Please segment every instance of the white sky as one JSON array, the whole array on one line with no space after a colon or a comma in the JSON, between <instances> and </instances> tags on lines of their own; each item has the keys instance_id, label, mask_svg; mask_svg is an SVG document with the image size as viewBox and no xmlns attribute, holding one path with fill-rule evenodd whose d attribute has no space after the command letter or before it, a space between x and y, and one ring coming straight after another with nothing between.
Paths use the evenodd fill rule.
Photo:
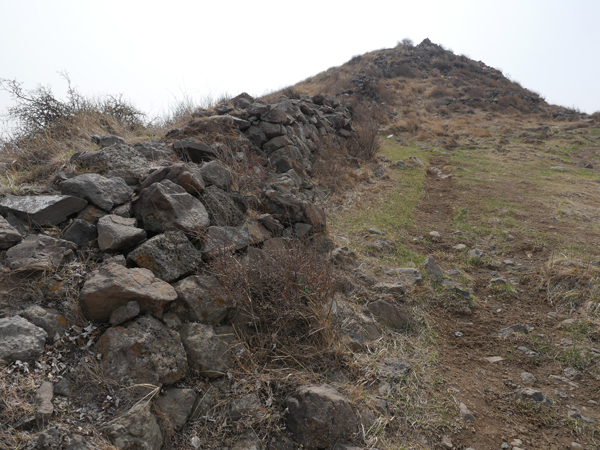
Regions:
<instances>
[{"instance_id":1,"label":"white sky","mask_svg":"<svg viewBox=\"0 0 600 450\"><path fill-rule=\"evenodd\" d=\"M0 0L0 78L18 79L28 90L39 84L50 86L57 95L63 95L66 85L57 72L66 71L79 91L87 95L122 94L149 115L159 115L179 99L188 96L199 101L225 93L235 95L243 91L257 95L293 84L330 67L341 65L355 55L382 48L392 47L405 36L417 44L426 37L454 51L497 68L526 87L542 94L549 102L580 109L589 113L600 110L600 91L599 86L600 0L430 0L426 1L334 0L271 1L251 0L144 1L132 0ZM0 91L0 113L10 105L10 96Z\"/></svg>"}]
</instances>

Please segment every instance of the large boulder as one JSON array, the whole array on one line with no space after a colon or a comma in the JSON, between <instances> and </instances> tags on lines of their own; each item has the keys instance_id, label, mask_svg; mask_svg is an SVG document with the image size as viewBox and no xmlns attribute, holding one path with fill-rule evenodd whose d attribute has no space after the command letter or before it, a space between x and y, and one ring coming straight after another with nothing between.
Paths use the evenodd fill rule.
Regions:
<instances>
[{"instance_id":1,"label":"large boulder","mask_svg":"<svg viewBox=\"0 0 600 450\"><path fill-rule=\"evenodd\" d=\"M368 303L368 309L378 321L398 330L406 328L410 324L411 320L410 314L404 309L402 309L395 304L393 299L389 299L392 301L379 300Z\"/></svg>"},{"instance_id":2,"label":"large boulder","mask_svg":"<svg viewBox=\"0 0 600 450\"><path fill-rule=\"evenodd\" d=\"M223 252L238 251L246 248L249 244L250 238L247 226L231 227L226 226L218 227L213 226L208 228L205 234L202 246L202 252L208 256L213 257Z\"/></svg>"},{"instance_id":3,"label":"large boulder","mask_svg":"<svg viewBox=\"0 0 600 450\"><path fill-rule=\"evenodd\" d=\"M98 174L92 173L87 173L63 181L60 185L61 194L69 195L81 198L105 210L110 211L116 206L120 205L130 200L134 190L121 178L117 177L113 178L106 178Z\"/></svg>"},{"instance_id":4,"label":"large boulder","mask_svg":"<svg viewBox=\"0 0 600 450\"><path fill-rule=\"evenodd\" d=\"M87 205L87 201L76 197L65 195L16 196L12 195L8 195L0 200L0 212L4 215L11 213L20 219L39 225L57 225L67 220L67 217L80 211Z\"/></svg>"},{"instance_id":5,"label":"large boulder","mask_svg":"<svg viewBox=\"0 0 600 450\"><path fill-rule=\"evenodd\" d=\"M156 405L163 415L168 419L169 423L174 430L179 431L186 422L191 413L197 398L196 392L192 389L168 388L156 400Z\"/></svg>"},{"instance_id":6,"label":"large boulder","mask_svg":"<svg viewBox=\"0 0 600 450\"><path fill-rule=\"evenodd\" d=\"M160 450L163 443L163 437L156 417L151 413L151 402L140 402L135 405L125 414L110 422L106 425L105 432L116 448L123 450Z\"/></svg>"},{"instance_id":7,"label":"large boulder","mask_svg":"<svg viewBox=\"0 0 600 450\"><path fill-rule=\"evenodd\" d=\"M218 161L214 160L203 164L199 169L199 171L207 185L213 185L225 190L229 189L232 185L233 179L230 171Z\"/></svg>"},{"instance_id":8,"label":"large boulder","mask_svg":"<svg viewBox=\"0 0 600 450\"><path fill-rule=\"evenodd\" d=\"M100 360L104 374L111 379L123 384L134 383L148 383L156 385L160 383L170 385L180 380L187 374L188 364L185 351L178 333L165 327L161 322L150 316L143 316L134 320L127 327L119 326L109 328L98 340L97 349L101 356Z\"/></svg>"},{"instance_id":9,"label":"large boulder","mask_svg":"<svg viewBox=\"0 0 600 450\"><path fill-rule=\"evenodd\" d=\"M44 351L45 342L48 335L43 329L36 326L19 316L15 316L10 318L4 318L0 319L0 359L7 361L32 361L42 355Z\"/></svg>"},{"instance_id":10,"label":"large boulder","mask_svg":"<svg viewBox=\"0 0 600 450\"><path fill-rule=\"evenodd\" d=\"M286 400L288 411L286 418L288 428L293 434L295 441L308 449L325 449L339 440L350 440L358 428L358 421L349 401L333 388L326 385L322 386L306 386L301 388L293 395Z\"/></svg>"},{"instance_id":11,"label":"large boulder","mask_svg":"<svg viewBox=\"0 0 600 450\"><path fill-rule=\"evenodd\" d=\"M79 246L83 246L87 244L98 237L97 226L83 219L74 219L69 227L64 230L62 237L66 240L74 243Z\"/></svg>"},{"instance_id":12,"label":"large boulder","mask_svg":"<svg viewBox=\"0 0 600 450\"><path fill-rule=\"evenodd\" d=\"M133 144L133 148L141 153L146 159L150 161L163 160L168 160L173 157L173 153L166 149L166 145L162 141L155 139L146 141Z\"/></svg>"},{"instance_id":13,"label":"large boulder","mask_svg":"<svg viewBox=\"0 0 600 450\"><path fill-rule=\"evenodd\" d=\"M76 259L75 251L77 247L74 243L44 235L30 235L19 244L6 251L6 264L10 269L28 271L52 271Z\"/></svg>"},{"instance_id":14,"label":"large boulder","mask_svg":"<svg viewBox=\"0 0 600 450\"><path fill-rule=\"evenodd\" d=\"M200 172L190 165L180 163L175 165L160 168L151 173L144 181L140 187L140 191L150 186L154 183L167 179L184 188L189 193L193 195L197 194L203 191L205 187L204 181Z\"/></svg>"},{"instance_id":15,"label":"large boulder","mask_svg":"<svg viewBox=\"0 0 600 450\"><path fill-rule=\"evenodd\" d=\"M226 337L216 334L212 326L203 324L190 322L183 325L180 330L180 335L187 354L190 368L198 372L199 374L208 378L217 378L225 374L235 361Z\"/></svg>"},{"instance_id":16,"label":"large boulder","mask_svg":"<svg viewBox=\"0 0 600 450\"><path fill-rule=\"evenodd\" d=\"M141 191L139 200L134 204L134 213L137 218L142 221L146 230L156 233L180 230L187 235L197 235L210 225L208 212L200 201L185 191L185 189L169 180L164 180L159 183L155 183Z\"/></svg>"},{"instance_id":17,"label":"large boulder","mask_svg":"<svg viewBox=\"0 0 600 450\"><path fill-rule=\"evenodd\" d=\"M173 148L178 155L186 160L196 163L201 163L205 161L209 161L215 159L217 155L214 149L207 145L200 143L187 140L182 141L175 141L173 144Z\"/></svg>"},{"instance_id":18,"label":"large boulder","mask_svg":"<svg viewBox=\"0 0 600 450\"><path fill-rule=\"evenodd\" d=\"M10 225L8 221L1 216L0 217L0 250L7 249L17 244L22 241L22 236L17 229Z\"/></svg>"},{"instance_id":19,"label":"large boulder","mask_svg":"<svg viewBox=\"0 0 600 450\"><path fill-rule=\"evenodd\" d=\"M269 213L283 224L289 226L297 222L306 223L312 226L316 232L324 231L326 224L326 216L324 211L319 207L311 203L301 200L297 196L290 194L286 194L274 191L268 191L265 196L262 206L265 213Z\"/></svg>"},{"instance_id":20,"label":"large boulder","mask_svg":"<svg viewBox=\"0 0 600 450\"><path fill-rule=\"evenodd\" d=\"M68 323L65 317L61 315L58 311L51 308L44 308L38 305L32 305L19 314L21 315L36 326L42 328L48 334L47 341L53 341L58 335L58 337L62 336L68 327Z\"/></svg>"},{"instance_id":21,"label":"large boulder","mask_svg":"<svg viewBox=\"0 0 600 450\"><path fill-rule=\"evenodd\" d=\"M217 325L223 321L233 304L225 289L216 277L210 276L195 275L186 278L178 282L173 285L178 295L177 302L182 304L188 312L190 320L212 325Z\"/></svg>"},{"instance_id":22,"label":"large boulder","mask_svg":"<svg viewBox=\"0 0 600 450\"><path fill-rule=\"evenodd\" d=\"M82 309L88 319L99 322L107 322L112 312L131 301L138 301L142 313L150 313L160 317L165 304L177 298L177 293L171 285L159 279L149 270L141 268L129 269L115 263L109 263L93 273L91 277L86 281L80 294L80 301Z\"/></svg>"},{"instance_id":23,"label":"large boulder","mask_svg":"<svg viewBox=\"0 0 600 450\"><path fill-rule=\"evenodd\" d=\"M147 170L148 164L147 160L141 152L133 148L121 143L116 143L97 151L78 153L74 154L71 158L72 162L83 164L89 168L102 173L106 173L110 176L114 175L122 177L130 185L139 181Z\"/></svg>"},{"instance_id":24,"label":"large boulder","mask_svg":"<svg viewBox=\"0 0 600 450\"><path fill-rule=\"evenodd\" d=\"M145 230L136 227L138 221L134 218L126 218L112 214L104 216L98 220L97 226L98 238L98 244L101 251L116 251L130 248L145 240L147 236Z\"/></svg>"},{"instance_id":25,"label":"large boulder","mask_svg":"<svg viewBox=\"0 0 600 450\"><path fill-rule=\"evenodd\" d=\"M140 267L151 270L157 277L168 282L173 281L196 270L201 263L202 259L202 255L191 243L181 231L174 231L158 235L150 239L129 253L128 259L134 262Z\"/></svg>"},{"instance_id":26,"label":"large boulder","mask_svg":"<svg viewBox=\"0 0 600 450\"><path fill-rule=\"evenodd\" d=\"M228 193L214 185L207 187L201 196L202 202L205 206L210 218L210 224L214 226L239 226L243 221L243 216L242 212Z\"/></svg>"}]
</instances>

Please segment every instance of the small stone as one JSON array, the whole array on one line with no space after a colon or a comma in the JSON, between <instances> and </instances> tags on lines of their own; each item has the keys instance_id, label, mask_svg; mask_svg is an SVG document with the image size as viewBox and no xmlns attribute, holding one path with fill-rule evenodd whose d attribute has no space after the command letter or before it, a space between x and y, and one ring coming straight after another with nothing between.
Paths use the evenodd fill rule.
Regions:
<instances>
[{"instance_id":1,"label":"small stone","mask_svg":"<svg viewBox=\"0 0 600 450\"><path fill-rule=\"evenodd\" d=\"M462 244L457 244L457 245L453 247L456 250L462 250L466 248L466 245Z\"/></svg>"},{"instance_id":2,"label":"small stone","mask_svg":"<svg viewBox=\"0 0 600 450\"><path fill-rule=\"evenodd\" d=\"M130 301L125 305L118 308L113 311L110 316L109 322L112 326L116 326L124 323L136 317L140 314L140 307L138 301Z\"/></svg>"},{"instance_id":3,"label":"small stone","mask_svg":"<svg viewBox=\"0 0 600 450\"><path fill-rule=\"evenodd\" d=\"M517 447L521 446L524 443L519 439L515 439L511 441L510 446Z\"/></svg>"},{"instance_id":4,"label":"small stone","mask_svg":"<svg viewBox=\"0 0 600 450\"><path fill-rule=\"evenodd\" d=\"M255 410L261 406L260 400L256 394L249 394L242 397L235 399L229 406L229 416L233 421L238 420Z\"/></svg>"},{"instance_id":5,"label":"small stone","mask_svg":"<svg viewBox=\"0 0 600 450\"><path fill-rule=\"evenodd\" d=\"M510 449L509 448L509 444L507 442L503 442L501 445L501 449L504 450Z\"/></svg>"},{"instance_id":6,"label":"small stone","mask_svg":"<svg viewBox=\"0 0 600 450\"><path fill-rule=\"evenodd\" d=\"M161 395L156 399L156 405L167 418L173 429L177 431L181 429L186 422L191 413L197 398L197 395L193 389L189 389L169 388Z\"/></svg>"},{"instance_id":7,"label":"small stone","mask_svg":"<svg viewBox=\"0 0 600 450\"><path fill-rule=\"evenodd\" d=\"M72 390L71 383L67 378L63 378L57 382L54 386L54 394L66 397L70 397L72 394Z\"/></svg>"},{"instance_id":8,"label":"small stone","mask_svg":"<svg viewBox=\"0 0 600 450\"><path fill-rule=\"evenodd\" d=\"M537 382L537 381L536 377L532 374L528 372L524 372L520 374L521 380L522 378L523 383L527 384L532 385Z\"/></svg>"},{"instance_id":9,"label":"small stone","mask_svg":"<svg viewBox=\"0 0 600 450\"><path fill-rule=\"evenodd\" d=\"M460 417L461 417L463 421L469 422L473 422L476 420L475 419L474 415L470 412L468 408L464 403L460 403L459 405L459 409Z\"/></svg>"},{"instance_id":10,"label":"small stone","mask_svg":"<svg viewBox=\"0 0 600 450\"><path fill-rule=\"evenodd\" d=\"M518 391L521 396L529 399L539 403L544 403L549 405L553 402L541 393L541 392L531 388L524 388Z\"/></svg>"},{"instance_id":11,"label":"small stone","mask_svg":"<svg viewBox=\"0 0 600 450\"><path fill-rule=\"evenodd\" d=\"M440 445L443 448L449 449L453 448L453 445L451 440L449 436L444 435L441 440Z\"/></svg>"},{"instance_id":12,"label":"small stone","mask_svg":"<svg viewBox=\"0 0 600 450\"><path fill-rule=\"evenodd\" d=\"M464 334L462 332L458 331L457 331L453 334L457 337L460 338L464 336Z\"/></svg>"},{"instance_id":13,"label":"small stone","mask_svg":"<svg viewBox=\"0 0 600 450\"><path fill-rule=\"evenodd\" d=\"M379 235L384 236L386 235L386 233L382 231L378 230L374 228L368 228L365 230L371 234Z\"/></svg>"},{"instance_id":14,"label":"small stone","mask_svg":"<svg viewBox=\"0 0 600 450\"><path fill-rule=\"evenodd\" d=\"M426 273L431 277L434 282L438 282L442 280L444 276L442 270L435 260L432 256L428 256L423 266Z\"/></svg>"},{"instance_id":15,"label":"small stone","mask_svg":"<svg viewBox=\"0 0 600 450\"><path fill-rule=\"evenodd\" d=\"M484 255L485 254L481 251L477 249L472 249L467 252L467 255L469 258L478 260L482 258Z\"/></svg>"},{"instance_id":16,"label":"small stone","mask_svg":"<svg viewBox=\"0 0 600 450\"><path fill-rule=\"evenodd\" d=\"M579 449L583 449L584 447L580 444L576 442L572 441L570 445L572 450Z\"/></svg>"},{"instance_id":17,"label":"small stone","mask_svg":"<svg viewBox=\"0 0 600 450\"><path fill-rule=\"evenodd\" d=\"M515 263L511 260L509 260L507 259L502 262L506 265L513 266L514 264Z\"/></svg>"},{"instance_id":18,"label":"small stone","mask_svg":"<svg viewBox=\"0 0 600 450\"><path fill-rule=\"evenodd\" d=\"M575 369L571 367L567 367L569 368L565 368L563 372L565 377L572 381L577 381L581 380L581 373Z\"/></svg>"},{"instance_id":19,"label":"small stone","mask_svg":"<svg viewBox=\"0 0 600 450\"><path fill-rule=\"evenodd\" d=\"M430 236L435 239L437 239L441 238L441 236L439 232L435 231L431 231L430 233L429 231L429 236Z\"/></svg>"},{"instance_id":20,"label":"small stone","mask_svg":"<svg viewBox=\"0 0 600 450\"><path fill-rule=\"evenodd\" d=\"M36 396L36 410L35 414L38 425L41 429L46 424L47 424L53 412L53 406L52 402L53 396L53 384L50 382L44 382L37 391Z\"/></svg>"}]
</instances>

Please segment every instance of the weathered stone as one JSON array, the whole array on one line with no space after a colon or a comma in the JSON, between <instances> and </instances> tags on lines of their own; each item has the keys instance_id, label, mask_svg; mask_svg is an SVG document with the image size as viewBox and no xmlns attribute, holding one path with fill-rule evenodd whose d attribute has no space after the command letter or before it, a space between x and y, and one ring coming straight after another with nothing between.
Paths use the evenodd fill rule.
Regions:
<instances>
[{"instance_id":1,"label":"weathered stone","mask_svg":"<svg viewBox=\"0 0 600 450\"><path fill-rule=\"evenodd\" d=\"M132 216L132 204L131 202L127 202L115 208L112 210L112 214L125 218L131 218Z\"/></svg>"},{"instance_id":2,"label":"weathered stone","mask_svg":"<svg viewBox=\"0 0 600 450\"><path fill-rule=\"evenodd\" d=\"M204 204L210 218L210 224L214 226L239 226L243 221L243 214L232 199L231 195L216 186L208 186L201 196L202 203Z\"/></svg>"},{"instance_id":3,"label":"weathered stone","mask_svg":"<svg viewBox=\"0 0 600 450\"><path fill-rule=\"evenodd\" d=\"M92 224L97 224L98 220L109 213L93 205L88 205L78 214L76 218L79 219L84 220Z\"/></svg>"},{"instance_id":4,"label":"weathered stone","mask_svg":"<svg viewBox=\"0 0 600 450\"><path fill-rule=\"evenodd\" d=\"M340 247L333 250L331 258L333 263L343 268L353 268L357 267L360 263L356 254L347 247Z\"/></svg>"},{"instance_id":5,"label":"weathered stone","mask_svg":"<svg viewBox=\"0 0 600 450\"><path fill-rule=\"evenodd\" d=\"M53 341L57 335L62 336L68 327L67 320L56 310L48 308L44 308L38 305L33 305L28 308L19 314L21 315L36 326L42 328L48 334L47 341L49 342Z\"/></svg>"},{"instance_id":6,"label":"weathered stone","mask_svg":"<svg viewBox=\"0 0 600 450\"><path fill-rule=\"evenodd\" d=\"M263 130L256 126L251 126L244 133L250 142L256 146L261 147L268 139Z\"/></svg>"},{"instance_id":7,"label":"weathered stone","mask_svg":"<svg viewBox=\"0 0 600 450\"><path fill-rule=\"evenodd\" d=\"M403 311L397 306L382 300L377 300L379 301L371 302L367 305L369 310L377 319L377 320L395 329L402 329L407 327L410 323L410 315L405 311Z\"/></svg>"},{"instance_id":8,"label":"weathered stone","mask_svg":"<svg viewBox=\"0 0 600 450\"><path fill-rule=\"evenodd\" d=\"M53 396L53 384L50 382L43 382L36 392L36 405L35 414L38 427L42 428L49 422L54 410L52 402Z\"/></svg>"},{"instance_id":9,"label":"weathered stone","mask_svg":"<svg viewBox=\"0 0 600 450\"><path fill-rule=\"evenodd\" d=\"M196 169L190 165L180 163L158 169L150 174L144 181L140 187L140 191L150 186L154 183L167 179L184 188L190 194L195 195L201 192L205 189L205 184L201 173Z\"/></svg>"},{"instance_id":10,"label":"weathered stone","mask_svg":"<svg viewBox=\"0 0 600 450\"><path fill-rule=\"evenodd\" d=\"M173 231L158 235L150 239L128 254L128 259L134 262L139 266L150 270L159 278L168 282L175 280L194 271L201 263L202 259L202 255L191 243L181 231Z\"/></svg>"},{"instance_id":11,"label":"weathered stone","mask_svg":"<svg viewBox=\"0 0 600 450\"><path fill-rule=\"evenodd\" d=\"M268 154L272 153L281 148L293 145L295 143L287 136L284 135L282 136L275 137L266 142L263 146L263 150Z\"/></svg>"},{"instance_id":12,"label":"weathered stone","mask_svg":"<svg viewBox=\"0 0 600 450\"><path fill-rule=\"evenodd\" d=\"M234 360L229 346L225 341L222 336L216 334L212 326L191 322L183 325L180 330L181 339L187 353L190 368L196 371L201 375L210 378L217 378L225 374L228 369L232 366Z\"/></svg>"},{"instance_id":13,"label":"weathered stone","mask_svg":"<svg viewBox=\"0 0 600 450\"><path fill-rule=\"evenodd\" d=\"M207 145L191 141L175 141L173 144L173 148L178 155L186 160L199 164L205 161L209 161L215 159L217 155L214 149Z\"/></svg>"},{"instance_id":14,"label":"weathered stone","mask_svg":"<svg viewBox=\"0 0 600 450\"><path fill-rule=\"evenodd\" d=\"M277 124L266 122L261 122L259 125L260 128L269 139L286 134L285 128L281 124Z\"/></svg>"},{"instance_id":15,"label":"weathered stone","mask_svg":"<svg viewBox=\"0 0 600 450\"><path fill-rule=\"evenodd\" d=\"M108 147L115 144L121 144L126 145L126 141L121 137L114 135L91 135L91 140L102 148Z\"/></svg>"},{"instance_id":16,"label":"weathered stone","mask_svg":"<svg viewBox=\"0 0 600 450\"><path fill-rule=\"evenodd\" d=\"M498 335L506 337L514 333L520 333L527 334L528 330L526 326L521 324L515 324L511 326L504 328L499 331L498 330Z\"/></svg>"},{"instance_id":17,"label":"weathered stone","mask_svg":"<svg viewBox=\"0 0 600 450\"><path fill-rule=\"evenodd\" d=\"M233 304L225 289L220 283L216 277L209 276L193 275L178 282L173 285L178 295L177 301L182 303L189 312L189 320L196 321L206 324L217 325L223 321Z\"/></svg>"},{"instance_id":18,"label":"weathered stone","mask_svg":"<svg viewBox=\"0 0 600 450\"><path fill-rule=\"evenodd\" d=\"M287 114L283 109L279 108L272 108L261 115L261 120L267 122L278 124L284 124L289 121Z\"/></svg>"},{"instance_id":19,"label":"weathered stone","mask_svg":"<svg viewBox=\"0 0 600 450\"><path fill-rule=\"evenodd\" d=\"M392 381L399 381L408 375L412 369L411 365L407 361L397 358L387 357L389 358L384 358L382 364L378 365L379 375L383 378L388 379Z\"/></svg>"},{"instance_id":20,"label":"weathered stone","mask_svg":"<svg viewBox=\"0 0 600 450\"><path fill-rule=\"evenodd\" d=\"M74 243L79 246L83 246L98 237L98 232L95 225L85 220L79 219L74 219L72 223L63 233L63 239Z\"/></svg>"},{"instance_id":21,"label":"weathered stone","mask_svg":"<svg viewBox=\"0 0 600 450\"><path fill-rule=\"evenodd\" d=\"M213 185L225 190L229 189L231 187L233 180L231 173L225 166L218 161L214 160L203 164L199 169L201 175L207 186Z\"/></svg>"},{"instance_id":22,"label":"weathered stone","mask_svg":"<svg viewBox=\"0 0 600 450\"><path fill-rule=\"evenodd\" d=\"M112 443L118 448L124 450L160 450L163 443L163 439L161 431L155 416L151 412L151 402L140 402L130 409L125 415L121 416L107 424L105 431Z\"/></svg>"},{"instance_id":23,"label":"weathered stone","mask_svg":"<svg viewBox=\"0 0 600 450\"><path fill-rule=\"evenodd\" d=\"M67 220L67 217L80 211L87 205L87 201L80 198L64 195L17 196L11 195L6 195L0 202L0 212L4 215L10 213L14 214L17 218L39 225L57 225Z\"/></svg>"},{"instance_id":24,"label":"weathered stone","mask_svg":"<svg viewBox=\"0 0 600 450\"><path fill-rule=\"evenodd\" d=\"M150 161L165 160L169 160L173 157L173 153L166 149L166 145L161 141L157 139L150 140L133 144L133 148L142 154L146 159Z\"/></svg>"},{"instance_id":25,"label":"weathered stone","mask_svg":"<svg viewBox=\"0 0 600 450\"><path fill-rule=\"evenodd\" d=\"M535 384L537 380L535 376L532 374L528 372L522 372L520 375L521 379L523 382L523 383L531 385Z\"/></svg>"},{"instance_id":26,"label":"weathered stone","mask_svg":"<svg viewBox=\"0 0 600 450\"><path fill-rule=\"evenodd\" d=\"M164 180L159 183L155 183L141 192L139 200L134 204L134 215L143 222L145 229L156 233L179 230L188 235L197 235L209 226L209 217L207 211L200 201L185 191L185 189L169 180Z\"/></svg>"},{"instance_id":27,"label":"weathered stone","mask_svg":"<svg viewBox=\"0 0 600 450\"><path fill-rule=\"evenodd\" d=\"M471 296L470 292L462 286L459 284L451 280L444 279L441 284L446 290L451 291L463 297L468 300L470 300Z\"/></svg>"},{"instance_id":28,"label":"weathered stone","mask_svg":"<svg viewBox=\"0 0 600 450\"><path fill-rule=\"evenodd\" d=\"M264 448L263 442L261 440L255 433L249 433L249 434L238 439L234 446L233 446L231 450L263 450ZM289 442L292 444L291 447L282 448L281 450L293 450L293 443ZM273 449L269 447L270 450L275 450Z\"/></svg>"},{"instance_id":29,"label":"weathered stone","mask_svg":"<svg viewBox=\"0 0 600 450\"><path fill-rule=\"evenodd\" d=\"M518 391L518 394L522 397L532 400L536 402L548 404L549 406L553 402L545 396L541 392L531 388L523 388Z\"/></svg>"},{"instance_id":30,"label":"weathered stone","mask_svg":"<svg viewBox=\"0 0 600 450\"><path fill-rule=\"evenodd\" d=\"M113 326L120 325L126 322L139 316L140 312L140 307L137 301L130 301L125 305L118 308L113 311L110 316L109 323Z\"/></svg>"},{"instance_id":31,"label":"weathered stone","mask_svg":"<svg viewBox=\"0 0 600 450\"><path fill-rule=\"evenodd\" d=\"M468 422L473 422L476 420L475 419L474 415L470 412L468 408L464 403L460 403L459 406L459 413L462 420Z\"/></svg>"},{"instance_id":32,"label":"weathered stone","mask_svg":"<svg viewBox=\"0 0 600 450\"><path fill-rule=\"evenodd\" d=\"M279 193L275 191L268 191L262 205L263 211L270 214L276 219L286 226L290 226L297 222L307 223L313 226L315 232L319 232L324 231L326 224L326 216L323 209L311 203L303 201L294 195Z\"/></svg>"},{"instance_id":33,"label":"weathered stone","mask_svg":"<svg viewBox=\"0 0 600 450\"><path fill-rule=\"evenodd\" d=\"M119 307L125 305L130 301L138 301L142 313L151 313L160 317L165 304L176 299L177 294L174 288L167 283L155 277L150 270L141 268L129 269L115 263L111 263L96 270L85 283L80 294L80 301L82 308L88 319L100 322L107 322L112 312Z\"/></svg>"},{"instance_id":34,"label":"weathered stone","mask_svg":"<svg viewBox=\"0 0 600 450\"><path fill-rule=\"evenodd\" d=\"M339 440L350 440L358 428L358 421L349 401L336 390L326 385L324 386L306 386L301 388L292 396L285 401L288 409L286 420L288 428L292 433L295 441L310 450L327 448Z\"/></svg>"},{"instance_id":35,"label":"weathered stone","mask_svg":"<svg viewBox=\"0 0 600 450\"><path fill-rule=\"evenodd\" d=\"M444 277L443 272L435 260L432 256L428 256L425 262L423 267L425 271L430 277L434 282L438 282L442 281Z\"/></svg>"},{"instance_id":36,"label":"weathered stone","mask_svg":"<svg viewBox=\"0 0 600 450\"><path fill-rule=\"evenodd\" d=\"M193 389L167 388L164 393L157 398L155 404L162 413L168 420L171 426L175 431L179 431L185 424L192 411L192 410L197 399L197 395Z\"/></svg>"},{"instance_id":37,"label":"weathered stone","mask_svg":"<svg viewBox=\"0 0 600 450\"><path fill-rule=\"evenodd\" d=\"M66 397L70 397L72 394L72 385L70 381L66 378L63 378L57 382L54 386L54 394Z\"/></svg>"},{"instance_id":38,"label":"weathered stone","mask_svg":"<svg viewBox=\"0 0 600 450\"><path fill-rule=\"evenodd\" d=\"M148 383L156 385L160 383L170 385L180 380L187 374L188 364L185 351L178 333L168 329L156 319L150 316L141 316L133 321L126 327L120 326L109 328L98 340L97 349L101 356L101 365L106 376L122 384L135 383Z\"/></svg>"},{"instance_id":39,"label":"weathered stone","mask_svg":"<svg viewBox=\"0 0 600 450\"><path fill-rule=\"evenodd\" d=\"M130 199L133 193L133 189L121 178L106 178L98 174L88 173L63 181L60 185L61 194L69 195L81 198L105 210L110 211L116 206L124 203Z\"/></svg>"},{"instance_id":40,"label":"weathered stone","mask_svg":"<svg viewBox=\"0 0 600 450\"><path fill-rule=\"evenodd\" d=\"M473 259L479 260L480 259L484 256L484 253L477 249L472 249L467 252L467 257Z\"/></svg>"},{"instance_id":41,"label":"weathered stone","mask_svg":"<svg viewBox=\"0 0 600 450\"><path fill-rule=\"evenodd\" d=\"M145 230L136 227L137 220L133 218L126 218L112 214L101 217L97 223L98 237L98 244L101 251L115 251L122 250L133 247L146 239L147 235Z\"/></svg>"},{"instance_id":42,"label":"weathered stone","mask_svg":"<svg viewBox=\"0 0 600 450\"><path fill-rule=\"evenodd\" d=\"M45 341L48 336L46 332L41 328L36 326L19 316L15 316L10 318L4 318L0 319L0 359L8 361L32 361L41 356L44 350Z\"/></svg>"},{"instance_id":43,"label":"weathered stone","mask_svg":"<svg viewBox=\"0 0 600 450\"><path fill-rule=\"evenodd\" d=\"M110 175L113 174L124 179L128 185L139 183L139 181L147 169L148 163L144 155L137 150L121 143L117 143L97 151L91 152L76 153L71 158L71 162L80 163L93 170Z\"/></svg>"},{"instance_id":44,"label":"weathered stone","mask_svg":"<svg viewBox=\"0 0 600 450\"><path fill-rule=\"evenodd\" d=\"M237 251L246 248L249 244L249 235L248 230L245 226L235 227L230 227L226 226L218 227L213 226L208 228L204 237L202 248L202 252L207 255L213 257L223 252Z\"/></svg>"},{"instance_id":45,"label":"weathered stone","mask_svg":"<svg viewBox=\"0 0 600 450\"><path fill-rule=\"evenodd\" d=\"M10 248L6 253L6 264L10 269L14 270L18 269L24 271L52 271L76 259L75 251L77 247L74 243L44 235L30 235L19 244Z\"/></svg>"},{"instance_id":46,"label":"weathered stone","mask_svg":"<svg viewBox=\"0 0 600 450\"><path fill-rule=\"evenodd\" d=\"M397 283L380 282L373 285L373 290L378 293L391 295L399 297L403 296L406 292L406 287L401 283Z\"/></svg>"},{"instance_id":47,"label":"weathered stone","mask_svg":"<svg viewBox=\"0 0 600 450\"><path fill-rule=\"evenodd\" d=\"M409 286L422 285L423 281L422 275L417 269L411 268L399 268L397 270L405 281Z\"/></svg>"},{"instance_id":48,"label":"weathered stone","mask_svg":"<svg viewBox=\"0 0 600 450\"><path fill-rule=\"evenodd\" d=\"M249 244L254 245L259 244L273 237L272 233L260 222L258 220L248 219L245 223L245 227L247 228L249 236Z\"/></svg>"},{"instance_id":49,"label":"weathered stone","mask_svg":"<svg viewBox=\"0 0 600 450\"><path fill-rule=\"evenodd\" d=\"M571 367L568 367L563 370L564 376L568 379L572 381L578 381L582 379L581 373L577 370Z\"/></svg>"},{"instance_id":50,"label":"weathered stone","mask_svg":"<svg viewBox=\"0 0 600 450\"><path fill-rule=\"evenodd\" d=\"M20 232L15 228L8 223L1 215L0 218L0 250L8 249L22 241L22 236Z\"/></svg>"}]
</instances>

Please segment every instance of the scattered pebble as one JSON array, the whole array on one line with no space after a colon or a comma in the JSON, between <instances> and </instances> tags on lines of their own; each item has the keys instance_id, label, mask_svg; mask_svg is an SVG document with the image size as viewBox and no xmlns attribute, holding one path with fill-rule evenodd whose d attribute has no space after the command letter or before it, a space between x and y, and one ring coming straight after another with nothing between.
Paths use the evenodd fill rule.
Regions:
<instances>
[{"instance_id":1,"label":"scattered pebble","mask_svg":"<svg viewBox=\"0 0 600 450\"><path fill-rule=\"evenodd\" d=\"M451 439L447 436L445 434L442 438L440 445L442 448L446 448L449 449L453 448L453 445Z\"/></svg>"},{"instance_id":2,"label":"scattered pebble","mask_svg":"<svg viewBox=\"0 0 600 450\"><path fill-rule=\"evenodd\" d=\"M440 238L441 236L439 232L435 231L431 231L430 233L429 231L429 235L432 237L436 238Z\"/></svg>"},{"instance_id":3,"label":"scattered pebble","mask_svg":"<svg viewBox=\"0 0 600 450\"><path fill-rule=\"evenodd\" d=\"M457 245L453 247L456 250L461 250L466 248L466 245L462 244L457 244Z\"/></svg>"},{"instance_id":4,"label":"scattered pebble","mask_svg":"<svg viewBox=\"0 0 600 450\"><path fill-rule=\"evenodd\" d=\"M520 374L520 376L522 380L525 384L529 384L532 385L537 382L537 381L536 377L532 374L528 372L524 372Z\"/></svg>"},{"instance_id":5,"label":"scattered pebble","mask_svg":"<svg viewBox=\"0 0 600 450\"><path fill-rule=\"evenodd\" d=\"M464 336L464 334L462 333L463 332L457 331L453 334L455 334L455 336L459 338Z\"/></svg>"}]
</instances>

